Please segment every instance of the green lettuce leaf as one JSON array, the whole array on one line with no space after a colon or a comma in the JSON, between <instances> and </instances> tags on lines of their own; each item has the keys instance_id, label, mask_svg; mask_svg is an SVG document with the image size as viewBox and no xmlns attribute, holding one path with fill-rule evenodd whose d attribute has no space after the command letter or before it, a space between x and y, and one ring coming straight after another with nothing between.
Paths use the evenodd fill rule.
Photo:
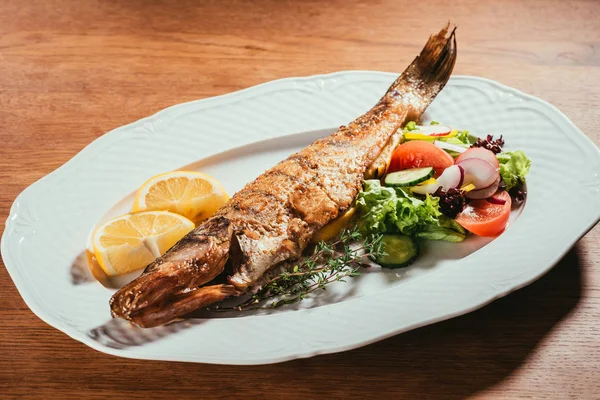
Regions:
<instances>
[{"instance_id":1,"label":"green lettuce leaf","mask_svg":"<svg viewBox=\"0 0 600 400\"><path fill-rule=\"evenodd\" d=\"M404 130L405 131L411 131L418 130L417 125L415 121L410 121L405 125Z\"/></svg>"},{"instance_id":2,"label":"green lettuce leaf","mask_svg":"<svg viewBox=\"0 0 600 400\"><path fill-rule=\"evenodd\" d=\"M359 227L362 231L371 232L400 232L407 235L411 235L417 232L426 225L437 224L441 215L438 208L439 198L428 196L424 199L415 198L400 188L383 187L378 180L366 180L364 186L364 190L358 195L357 204L360 212Z\"/></svg>"},{"instance_id":3,"label":"green lettuce leaf","mask_svg":"<svg viewBox=\"0 0 600 400\"><path fill-rule=\"evenodd\" d=\"M454 242L459 242L465 239L468 233L465 229L454 220L441 214L439 210L439 198L426 195L424 199L413 196L409 191L402 188L395 188L382 186L379 180L367 180L364 184L364 190L358 194L357 203L359 214L358 227L364 233L400 233L430 240L442 240Z\"/></svg>"},{"instance_id":4,"label":"green lettuce leaf","mask_svg":"<svg viewBox=\"0 0 600 400\"><path fill-rule=\"evenodd\" d=\"M462 242L466 237L469 232L454 220L443 215L438 218L438 224L429 224L422 227L420 229L415 235L416 237L431 240L441 240L453 242Z\"/></svg>"},{"instance_id":5,"label":"green lettuce leaf","mask_svg":"<svg viewBox=\"0 0 600 400\"><path fill-rule=\"evenodd\" d=\"M531 162L522 151L518 150L519 151L507 152L503 152L496 155L500 164L500 174L506 186L506 191L510 190L514 187L517 187L521 185L525 182L525 178L530 168Z\"/></svg>"},{"instance_id":6,"label":"green lettuce leaf","mask_svg":"<svg viewBox=\"0 0 600 400\"><path fill-rule=\"evenodd\" d=\"M362 231L374 233L384 233L394 226L392 220L396 210L396 204L398 200L396 192L394 189L382 186L378 180L366 180L364 183L364 190L359 193L356 203L361 213L361 217L359 225Z\"/></svg>"},{"instance_id":7,"label":"green lettuce leaf","mask_svg":"<svg viewBox=\"0 0 600 400\"><path fill-rule=\"evenodd\" d=\"M463 131L458 131L458 135L453 138L448 138L448 142L461 145L468 147L477 142L477 137L470 134L468 130L461 130ZM450 141L450 139L455 139L455 141Z\"/></svg>"},{"instance_id":8,"label":"green lettuce leaf","mask_svg":"<svg viewBox=\"0 0 600 400\"><path fill-rule=\"evenodd\" d=\"M469 135L469 131L465 130L461 130L463 131L458 131L458 133L456 137L455 138L463 144L471 146L470 145L472 144L469 139L470 133Z\"/></svg>"}]
</instances>

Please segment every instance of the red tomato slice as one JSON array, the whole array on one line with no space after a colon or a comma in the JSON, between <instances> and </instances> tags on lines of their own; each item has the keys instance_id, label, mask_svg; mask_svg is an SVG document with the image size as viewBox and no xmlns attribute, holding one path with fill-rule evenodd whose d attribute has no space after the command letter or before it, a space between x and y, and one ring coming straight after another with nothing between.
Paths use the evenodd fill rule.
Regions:
<instances>
[{"instance_id":1,"label":"red tomato slice","mask_svg":"<svg viewBox=\"0 0 600 400\"><path fill-rule=\"evenodd\" d=\"M505 191L495 193L494 197L506 201L503 205L490 203L486 200L476 200L470 201L464 210L456 217L456 221L462 226L474 234L481 236L498 236L505 228L509 219L511 208L511 200L510 195Z\"/></svg>"},{"instance_id":2,"label":"red tomato slice","mask_svg":"<svg viewBox=\"0 0 600 400\"><path fill-rule=\"evenodd\" d=\"M407 142L401 145L394 151L388 172L393 172L410 168L433 167L435 171L435 177L440 176L444 170L454 164L454 159L448 153L429 142L416 140Z\"/></svg>"}]
</instances>

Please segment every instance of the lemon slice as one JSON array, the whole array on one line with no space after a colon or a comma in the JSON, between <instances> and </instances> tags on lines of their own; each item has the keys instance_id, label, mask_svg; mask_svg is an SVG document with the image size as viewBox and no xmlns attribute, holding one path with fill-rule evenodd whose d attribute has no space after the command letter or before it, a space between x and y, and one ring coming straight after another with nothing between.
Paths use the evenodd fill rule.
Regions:
<instances>
[{"instance_id":1,"label":"lemon slice","mask_svg":"<svg viewBox=\"0 0 600 400\"><path fill-rule=\"evenodd\" d=\"M108 276L120 275L143 268L163 254L186 234L194 228L194 223L188 219L180 215L164 211L151 211L123 215L110 220L104 223L96 229L92 236L92 243L95 256L100 266Z\"/></svg>"},{"instance_id":2,"label":"lemon slice","mask_svg":"<svg viewBox=\"0 0 600 400\"><path fill-rule=\"evenodd\" d=\"M227 194L221 184L215 179L203 173L188 171L174 171L155 176L146 181L137 191L133 207L133 212L153 210L159 210L170 211L184 216L197 223L207 219L229 199Z\"/></svg>"}]
</instances>

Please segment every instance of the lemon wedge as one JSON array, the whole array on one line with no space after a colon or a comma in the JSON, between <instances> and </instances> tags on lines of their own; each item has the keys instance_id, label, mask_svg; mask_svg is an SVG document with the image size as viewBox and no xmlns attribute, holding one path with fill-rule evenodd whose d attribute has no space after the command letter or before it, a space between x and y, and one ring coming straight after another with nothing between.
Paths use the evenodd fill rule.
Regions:
<instances>
[{"instance_id":1,"label":"lemon wedge","mask_svg":"<svg viewBox=\"0 0 600 400\"><path fill-rule=\"evenodd\" d=\"M182 215L196 223L200 222L208 218L227 201L229 197L220 183L215 179L201 172L185 171L174 171L155 176L146 181L137 191L133 206L133 212L156 210L161 211L170 211Z\"/></svg>"},{"instance_id":2,"label":"lemon wedge","mask_svg":"<svg viewBox=\"0 0 600 400\"><path fill-rule=\"evenodd\" d=\"M110 220L99 226L92 235L92 244L95 258L102 269L109 277L123 274L143 268L163 254L186 234L195 227L194 223L181 215L165 211L150 211L123 215Z\"/></svg>"}]
</instances>

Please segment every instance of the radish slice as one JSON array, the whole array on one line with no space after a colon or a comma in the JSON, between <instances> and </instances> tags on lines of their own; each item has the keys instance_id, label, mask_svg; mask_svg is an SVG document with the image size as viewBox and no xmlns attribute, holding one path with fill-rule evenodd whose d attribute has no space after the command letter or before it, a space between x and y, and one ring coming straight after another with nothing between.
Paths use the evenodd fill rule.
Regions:
<instances>
[{"instance_id":1,"label":"radish slice","mask_svg":"<svg viewBox=\"0 0 600 400\"><path fill-rule=\"evenodd\" d=\"M424 185L417 185L411 188L412 192L420 194L431 194L435 192L440 187L446 191L452 188L456 188L460 187L464 176L464 171L461 166L456 165L452 165L444 170L442 174L437 179L435 183L428 184Z\"/></svg>"},{"instance_id":2,"label":"radish slice","mask_svg":"<svg viewBox=\"0 0 600 400\"><path fill-rule=\"evenodd\" d=\"M499 176L491 185L485 188L477 190L473 190L466 193L466 197L470 199L486 199L494 194L498 191L500 179Z\"/></svg>"},{"instance_id":3,"label":"radish slice","mask_svg":"<svg viewBox=\"0 0 600 400\"><path fill-rule=\"evenodd\" d=\"M486 161L490 164L497 169L499 168L499 163L497 158L495 154L491 151L484 148L476 147L475 148L471 148L465 151L456 158L455 163L458 163L462 161L467 159L474 158L480 159Z\"/></svg>"},{"instance_id":4,"label":"radish slice","mask_svg":"<svg viewBox=\"0 0 600 400\"><path fill-rule=\"evenodd\" d=\"M460 175L460 180L458 186L455 187L460 188L463 186L464 182L465 173L464 168L459 165L456 166L459 168L461 176Z\"/></svg>"},{"instance_id":5,"label":"radish slice","mask_svg":"<svg viewBox=\"0 0 600 400\"><path fill-rule=\"evenodd\" d=\"M437 182L441 185L443 189L447 191L451 188L456 188L461 186L461 182L463 179L464 173L462 167L456 165L452 165L444 170L441 176L437 178Z\"/></svg>"},{"instance_id":6,"label":"radish slice","mask_svg":"<svg viewBox=\"0 0 600 400\"><path fill-rule=\"evenodd\" d=\"M435 142L434 140L434 145L442 149L452 151L459 153L462 153L469 149L462 146L437 140Z\"/></svg>"},{"instance_id":7,"label":"radish slice","mask_svg":"<svg viewBox=\"0 0 600 400\"><path fill-rule=\"evenodd\" d=\"M437 180L435 183L428 184L424 185L419 185L414 186L410 189L413 193L422 194L420 195L430 194L434 193L438 188L442 186Z\"/></svg>"},{"instance_id":8,"label":"radish slice","mask_svg":"<svg viewBox=\"0 0 600 400\"><path fill-rule=\"evenodd\" d=\"M499 178L499 171L489 163L479 158L467 158L456 164L464 169L464 183L473 183L477 189L487 188L488 186L492 185L497 178Z\"/></svg>"},{"instance_id":9,"label":"radish slice","mask_svg":"<svg viewBox=\"0 0 600 400\"><path fill-rule=\"evenodd\" d=\"M448 134L452 131L452 128L448 126L442 125L430 125L428 126L417 126L417 130L412 132L418 133L416 132L421 133L425 135L434 136L444 136Z\"/></svg>"}]
</instances>

